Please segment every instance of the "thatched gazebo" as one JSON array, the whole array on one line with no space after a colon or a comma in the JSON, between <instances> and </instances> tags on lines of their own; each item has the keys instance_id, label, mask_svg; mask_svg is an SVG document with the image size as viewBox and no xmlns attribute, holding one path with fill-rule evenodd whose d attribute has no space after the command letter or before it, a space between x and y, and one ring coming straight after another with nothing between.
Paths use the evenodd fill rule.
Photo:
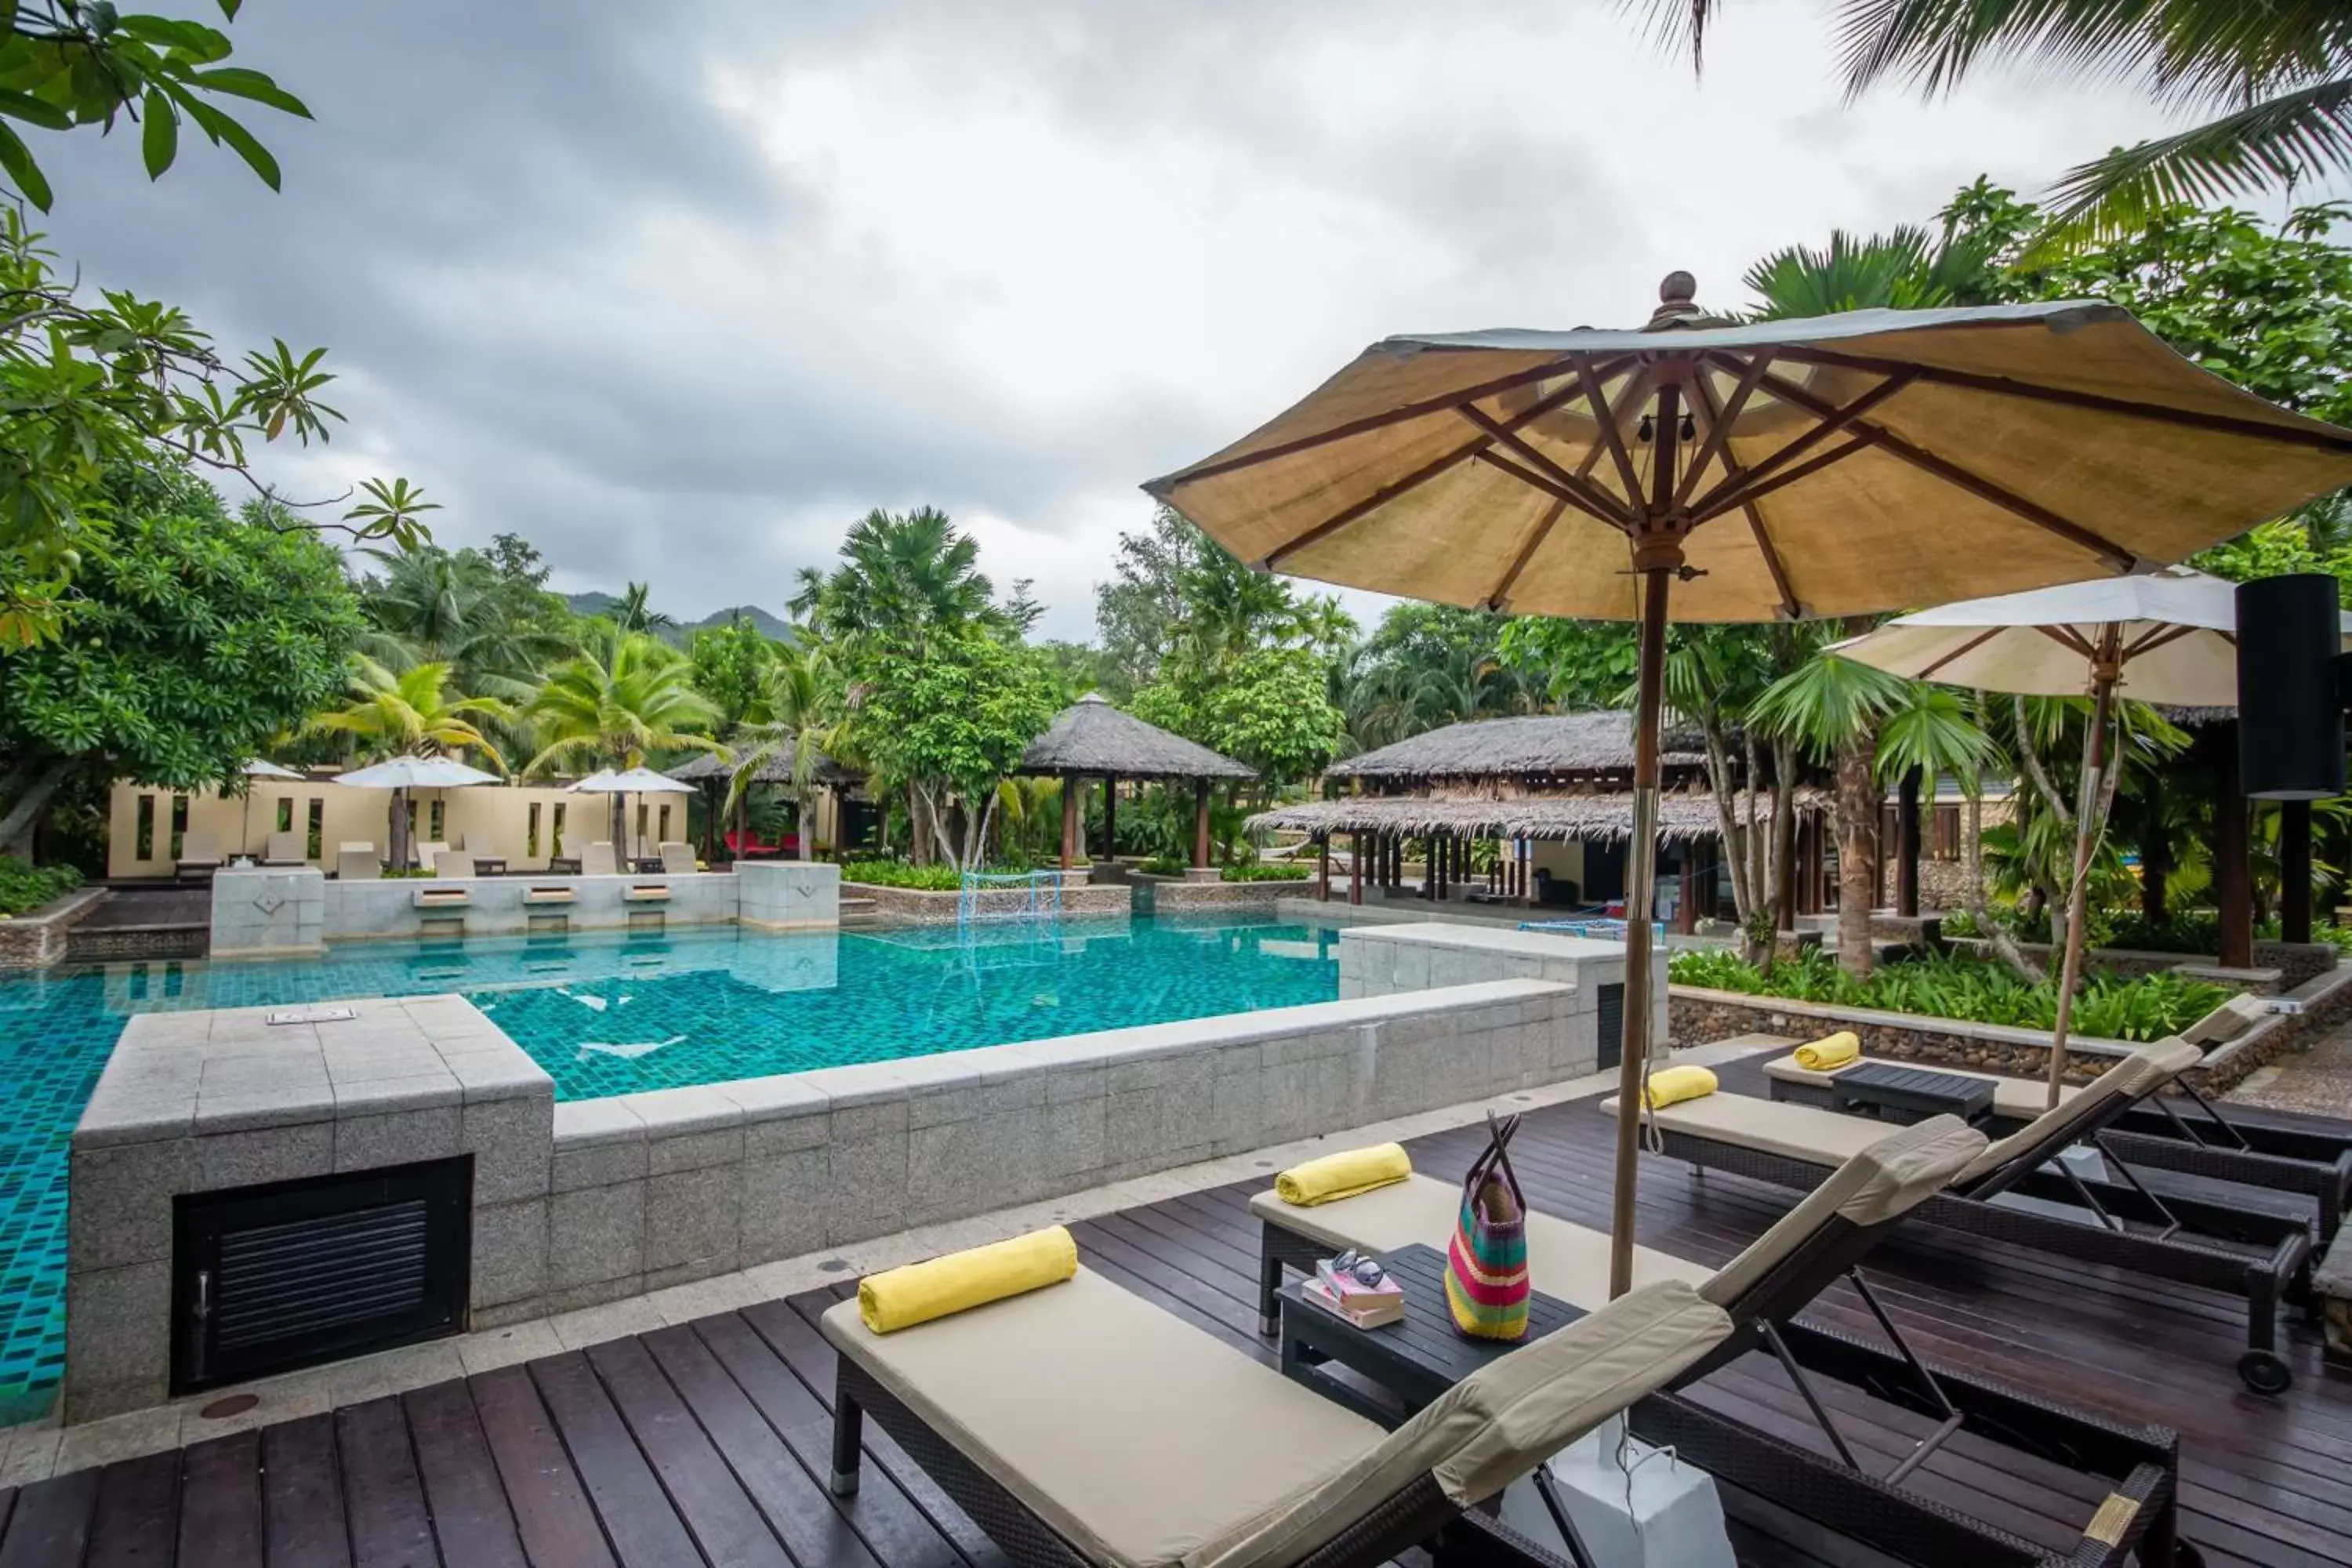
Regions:
<instances>
[{"instance_id":1,"label":"thatched gazebo","mask_svg":"<svg viewBox=\"0 0 2352 1568\"><path fill-rule=\"evenodd\" d=\"M738 761L711 753L700 753L685 763L663 772L671 779L697 785L704 795L706 806L703 856L707 861L715 859L717 826L723 787L735 776ZM820 752L812 759L811 774L814 783L838 794L864 783L866 774ZM768 758L751 776L752 783L789 787L793 784L792 757L785 752ZM805 835L809 825L803 824L801 830Z\"/></svg>"},{"instance_id":2,"label":"thatched gazebo","mask_svg":"<svg viewBox=\"0 0 2352 1568\"><path fill-rule=\"evenodd\" d=\"M1385 896L1402 895L1407 841L1425 844L1420 898L1444 902L1473 881L1472 846L1489 839L1509 845L1508 858L1486 872L1486 895L1521 902L1610 900L1612 887L1633 869L1622 864L1632 838L1634 752L1630 713L1608 710L1478 720L1442 727L1333 764L1326 777L1354 783L1359 793L1348 798L1281 808L1254 817L1252 826L1307 832L1328 847L1334 832L1350 837L1349 899L1361 903L1366 882ZM1697 738L1670 727L1662 741L1658 842L1674 852L1678 921L1686 930L1714 897L1711 877L1703 888L1699 847L1723 836ZM1816 906L1822 895L1817 793L1800 793L1798 902ZM1744 790L1733 802L1735 817L1744 820L1750 802ZM1769 792L1754 802L1763 821L1770 811Z\"/></svg>"},{"instance_id":3,"label":"thatched gazebo","mask_svg":"<svg viewBox=\"0 0 2352 1568\"><path fill-rule=\"evenodd\" d=\"M1253 779L1255 772L1241 763L1123 712L1097 693L1089 693L1058 714L1027 750L1018 772L1029 775L1059 775L1064 782L1061 867L1066 871L1076 859L1085 778L1101 777L1105 790L1104 860L1114 858L1117 788L1120 779L1152 781L1192 780L1194 784L1196 826L1192 865L1203 868L1209 862L1209 791L1212 781Z\"/></svg>"}]
</instances>

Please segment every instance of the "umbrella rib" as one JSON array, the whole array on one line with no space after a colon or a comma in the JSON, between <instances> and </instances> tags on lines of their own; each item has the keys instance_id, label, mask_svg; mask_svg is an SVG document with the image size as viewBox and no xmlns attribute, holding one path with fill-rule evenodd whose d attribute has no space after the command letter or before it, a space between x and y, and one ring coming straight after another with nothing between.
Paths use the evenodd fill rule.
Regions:
<instances>
[{"instance_id":1,"label":"umbrella rib","mask_svg":"<svg viewBox=\"0 0 2352 1568\"><path fill-rule=\"evenodd\" d=\"M2098 652L2095 645L2070 626L2037 626L2033 629L2051 640L2095 663Z\"/></svg>"},{"instance_id":2,"label":"umbrella rib","mask_svg":"<svg viewBox=\"0 0 2352 1568\"><path fill-rule=\"evenodd\" d=\"M1679 481L1672 502L1677 508L1686 506L1703 471L1720 452L1727 475L1736 479L1739 468L1727 446L1729 431L1774 356L1769 349L1752 357L1728 398L1719 407L1703 370L1691 377L1691 386L1710 424L1706 437Z\"/></svg>"},{"instance_id":3,"label":"umbrella rib","mask_svg":"<svg viewBox=\"0 0 2352 1568\"><path fill-rule=\"evenodd\" d=\"M1609 403L1601 383L1587 355L1571 356L1586 399L1598 423L1601 441L1604 441L1622 479L1630 504L1639 506L1643 489L1638 472L1625 446L1615 411Z\"/></svg>"},{"instance_id":4,"label":"umbrella rib","mask_svg":"<svg viewBox=\"0 0 2352 1568\"><path fill-rule=\"evenodd\" d=\"M1566 367L1566 359L1558 359L1463 389L1350 421L1256 451L1205 464L1146 482L1142 488L1157 498L1168 500L1179 487L1230 473L1433 414L1443 413L1459 405L1554 377ZM1608 362L1611 374L1633 360L1628 354Z\"/></svg>"},{"instance_id":5,"label":"umbrella rib","mask_svg":"<svg viewBox=\"0 0 2352 1568\"><path fill-rule=\"evenodd\" d=\"M2179 624L2161 624L2122 649L2122 658L2126 661L2179 640L2204 628Z\"/></svg>"},{"instance_id":6,"label":"umbrella rib","mask_svg":"<svg viewBox=\"0 0 2352 1568\"><path fill-rule=\"evenodd\" d=\"M1885 427L1864 419L1854 421L1855 427L1892 455L2106 560L2119 571L2127 570L2137 563L2133 553L2095 531L2072 521L1997 483L1916 446ZM1767 375L1764 384L1775 396L1828 418L1832 415L1832 405L1780 377Z\"/></svg>"},{"instance_id":7,"label":"umbrella rib","mask_svg":"<svg viewBox=\"0 0 2352 1568\"><path fill-rule=\"evenodd\" d=\"M1914 679L1924 681L1932 679L1941 670L1994 638L2009 628L1995 626L1987 629L1934 660L1921 670Z\"/></svg>"},{"instance_id":8,"label":"umbrella rib","mask_svg":"<svg viewBox=\"0 0 2352 1568\"><path fill-rule=\"evenodd\" d=\"M1747 489L1733 499L1719 505L1707 505L1703 497L1702 510L1694 510L1691 520L1693 528L1717 518L1735 507L1752 509L1762 498L1879 442L1885 433L1872 426L1850 434L1846 443L1819 453L1790 468L1786 468Z\"/></svg>"},{"instance_id":9,"label":"umbrella rib","mask_svg":"<svg viewBox=\"0 0 2352 1568\"><path fill-rule=\"evenodd\" d=\"M1485 434L1369 495L1268 552L1257 564L1269 570L1295 552L1316 542L1461 463L1482 456L1497 437L1492 434ZM1575 388L1568 388L1538 401L1501 425L1506 432L1515 430L1575 397Z\"/></svg>"},{"instance_id":10,"label":"umbrella rib","mask_svg":"<svg viewBox=\"0 0 2352 1568\"><path fill-rule=\"evenodd\" d=\"M1627 424L1627 416L1647 399L1654 372L1651 365L1644 363L1633 367L1618 402L1619 413L1608 416L1621 438ZM1596 434L1596 439L1589 445L1576 469L1578 477L1588 479L1608 447ZM1622 364L1613 363L1601 365L1597 372L1597 378L1604 384L1623 368ZM1602 416L1601 412L1595 411L1596 427Z\"/></svg>"},{"instance_id":11,"label":"umbrella rib","mask_svg":"<svg viewBox=\"0 0 2352 1568\"><path fill-rule=\"evenodd\" d=\"M1620 519L1591 510L1576 494L1544 475L1522 468L1509 458L1489 450L1480 452L1475 460L1490 466L1558 501L1575 505L1621 534L1628 531L1630 526Z\"/></svg>"},{"instance_id":12,"label":"umbrella rib","mask_svg":"<svg viewBox=\"0 0 2352 1568\"><path fill-rule=\"evenodd\" d=\"M1562 497L1538 521L1517 553L1511 564L1485 602L1489 611L1502 612L1508 594L1531 560L1533 555L1552 531L1570 503Z\"/></svg>"},{"instance_id":13,"label":"umbrella rib","mask_svg":"<svg viewBox=\"0 0 2352 1568\"><path fill-rule=\"evenodd\" d=\"M1819 422L1749 468L1745 484L1752 485L1764 479L1824 440L1854 426L1874 408L1905 388L1916 377L1907 374L1895 374L1843 405L1830 405L1816 398L1808 412L1814 412ZM1695 504L1692 510L1715 515L1740 498L1743 481L1728 477ZM1761 379L1777 384L1780 380L1766 373Z\"/></svg>"},{"instance_id":14,"label":"umbrella rib","mask_svg":"<svg viewBox=\"0 0 2352 1568\"><path fill-rule=\"evenodd\" d=\"M1926 381L1995 395L2052 403L2246 437L2352 453L2352 435L2332 428L2320 429L2276 425L2249 418L2148 404L2092 393L1934 366L1912 365ZM1803 363L1885 374L1904 363L1812 348L1781 350L1785 356Z\"/></svg>"},{"instance_id":15,"label":"umbrella rib","mask_svg":"<svg viewBox=\"0 0 2352 1568\"><path fill-rule=\"evenodd\" d=\"M1685 481L1685 489L1715 447L1718 433L1727 430L1738 413L1738 403L1761 376L1769 354L1758 357L1750 376L1744 378L1733 399L1719 406L1703 372L1692 377L1692 389L1702 414L1710 426L1708 442ZM1793 620L1803 614L1784 563L1759 510L1751 500L1740 506L1780 598L1783 613ZM1738 481L1745 472L1726 442L1721 447L1720 459L1729 480Z\"/></svg>"},{"instance_id":16,"label":"umbrella rib","mask_svg":"<svg viewBox=\"0 0 2352 1568\"><path fill-rule=\"evenodd\" d=\"M1474 406L1465 405L1458 410L1463 417L1516 455L1594 517L1622 531L1631 528L1633 520L1604 490L1564 468L1517 435L1515 431ZM1493 461L1493 452L1484 452L1481 457Z\"/></svg>"}]
</instances>

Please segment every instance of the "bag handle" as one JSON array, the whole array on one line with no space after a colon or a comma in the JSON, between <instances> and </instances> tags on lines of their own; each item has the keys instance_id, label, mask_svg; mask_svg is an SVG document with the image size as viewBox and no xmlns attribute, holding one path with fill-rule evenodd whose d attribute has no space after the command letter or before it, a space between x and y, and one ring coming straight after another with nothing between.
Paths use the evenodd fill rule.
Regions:
<instances>
[{"instance_id":1,"label":"bag handle","mask_svg":"<svg viewBox=\"0 0 2352 1568\"><path fill-rule=\"evenodd\" d=\"M1490 1134L1489 1143L1470 1167L1464 1183L1465 1192L1475 1194L1484 1182L1499 1171L1514 1200L1523 1211L1526 1206L1524 1197L1507 1157L1507 1145L1518 1129L1520 1117L1515 1114L1498 1121L1491 1110L1485 1115Z\"/></svg>"}]
</instances>

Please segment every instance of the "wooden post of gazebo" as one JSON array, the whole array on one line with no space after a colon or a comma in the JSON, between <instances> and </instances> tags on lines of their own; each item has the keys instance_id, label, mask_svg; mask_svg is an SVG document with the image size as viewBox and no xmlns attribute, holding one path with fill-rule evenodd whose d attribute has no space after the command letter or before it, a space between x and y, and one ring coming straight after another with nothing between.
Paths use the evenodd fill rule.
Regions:
<instances>
[{"instance_id":1,"label":"wooden post of gazebo","mask_svg":"<svg viewBox=\"0 0 2352 1568\"><path fill-rule=\"evenodd\" d=\"M1108 773L1103 778L1104 796L1103 861L1107 864L1116 860L1116 807L1118 775Z\"/></svg>"},{"instance_id":2,"label":"wooden post of gazebo","mask_svg":"<svg viewBox=\"0 0 2352 1568\"><path fill-rule=\"evenodd\" d=\"M1330 864L1330 839L1328 832L1317 835L1315 839L1318 852L1317 897L1318 901L1328 901L1329 897Z\"/></svg>"},{"instance_id":3,"label":"wooden post of gazebo","mask_svg":"<svg viewBox=\"0 0 2352 1568\"><path fill-rule=\"evenodd\" d=\"M1366 847L1365 836L1360 830L1350 834L1349 879L1349 902L1352 905L1360 905L1363 900Z\"/></svg>"},{"instance_id":4,"label":"wooden post of gazebo","mask_svg":"<svg viewBox=\"0 0 2352 1568\"><path fill-rule=\"evenodd\" d=\"M1078 834L1083 807L1082 784L1077 775L1066 772L1062 775L1060 868L1065 873L1072 869L1076 858Z\"/></svg>"},{"instance_id":5,"label":"wooden post of gazebo","mask_svg":"<svg viewBox=\"0 0 2352 1568\"><path fill-rule=\"evenodd\" d=\"M1195 780L1195 832L1192 866L1196 868L1206 868L1210 862L1211 823L1210 813L1210 781L1203 777Z\"/></svg>"},{"instance_id":6,"label":"wooden post of gazebo","mask_svg":"<svg viewBox=\"0 0 2352 1568\"><path fill-rule=\"evenodd\" d=\"M1916 766L1905 772L1899 786L1897 816L1897 866L1895 910L1899 917L1916 918L1919 913L1919 879L1921 850L1921 770Z\"/></svg>"},{"instance_id":7,"label":"wooden post of gazebo","mask_svg":"<svg viewBox=\"0 0 2352 1568\"><path fill-rule=\"evenodd\" d=\"M1678 847L1677 871L1678 882L1675 929L1678 933L1687 935L1696 933L1697 883L1694 863L1696 843L1685 839Z\"/></svg>"}]
</instances>

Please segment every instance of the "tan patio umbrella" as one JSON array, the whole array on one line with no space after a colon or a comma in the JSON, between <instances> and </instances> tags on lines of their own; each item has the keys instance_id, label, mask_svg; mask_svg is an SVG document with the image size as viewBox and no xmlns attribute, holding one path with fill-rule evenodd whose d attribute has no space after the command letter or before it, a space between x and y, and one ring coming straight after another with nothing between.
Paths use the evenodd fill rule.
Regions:
<instances>
[{"instance_id":1,"label":"tan patio umbrella","mask_svg":"<svg viewBox=\"0 0 2352 1568\"><path fill-rule=\"evenodd\" d=\"M1641 620L1626 1011L1612 1237L1612 1295L1631 1285L1637 1115L1651 1031L1650 927L1658 783L1658 720L1670 590L1685 618L1717 622L1865 613L2045 585L2173 561L2352 479L2352 433L2279 409L2194 366L2110 304L2071 302L1919 311L1870 310L1737 326L1707 319L1694 304L1695 280L1669 275L1643 331L1505 331L1395 338L1375 344L1299 403L1225 450L1145 487L1248 562L1270 570L1414 598L1527 614Z\"/></svg>"},{"instance_id":2,"label":"tan patio umbrella","mask_svg":"<svg viewBox=\"0 0 2352 1568\"><path fill-rule=\"evenodd\" d=\"M2075 989L2080 974L2090 858L2103 832L2112 702L2118 697L2178 707L2234 707L2238 700L2236 584L2191 569L2175 569L1965 601L1904 616L1833 648L1840 656L1905 677L1977 689L2039 696L2091 696L2094 707L2076 811L2077 828L2049 1073L2049 1105L2057 1104ZM2345 616L2346 647L2352 650L2352 616Z\"/></svg>"}]
</instances>

